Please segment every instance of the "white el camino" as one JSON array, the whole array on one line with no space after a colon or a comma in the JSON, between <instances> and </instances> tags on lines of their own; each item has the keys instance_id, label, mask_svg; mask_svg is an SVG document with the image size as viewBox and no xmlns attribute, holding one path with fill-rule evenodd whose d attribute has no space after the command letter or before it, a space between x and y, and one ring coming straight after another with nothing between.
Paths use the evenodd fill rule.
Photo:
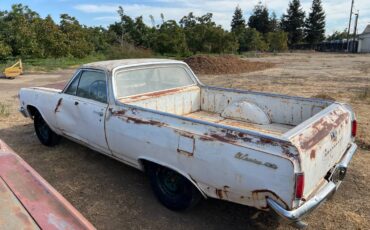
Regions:
<instances>
[{"instance_id":1,"label":"white el camino","mask_svg":"<svg viewBox=\"0 0 370 230\"><path fill-rule=\"evenodd\" d=\"M172 210L184 210L194 206L203 198L215 198L272 211L297 227L305 226L301 219L322 203L337 190L346 173L347 168L357 148L354 139L356 132L356 122L354 113L348 105L333 101L213 87L202 84L189 67L182 61L155 59L131 59L91 63L81 66L63 89L36 87L20 89L20 110L25 116L33 119L36 133L41 143L48 146L56 146L60 137L64 137L146 172L149 176L152 188L161 203Z\"/></svg>"}]
</instances>

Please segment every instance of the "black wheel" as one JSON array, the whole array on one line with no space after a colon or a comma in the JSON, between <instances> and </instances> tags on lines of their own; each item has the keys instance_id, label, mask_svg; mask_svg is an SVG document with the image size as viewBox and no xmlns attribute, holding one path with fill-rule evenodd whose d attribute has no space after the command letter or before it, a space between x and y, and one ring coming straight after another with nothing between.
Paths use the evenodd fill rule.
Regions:
<instances>
[{"instance_id":1,"label":"black wheel","mask_svg":"<svg viewBox=\"0 0 370 230\"><path fill-rule=\"evenodd\" d=\"M148 175L149 175L152 188L159 201L166 207L172 210L177 211L183 211L191 208L195 206L200 201L202 196L198 190L189 180L178 173L168 168L156 165L150 165L147 169Z\"/></svg>"},{"instance_id":2,"label":"black wheel","mask_svg":"<svg viewBox=\"0 0 370 230\"><path fill-rule=\"evenodd\" d=\"M39 112L36 112L34 116L34 125L36 134L41 143L49 147L57 145L59 142L61 137L52 131Z\"/></svg>"}]
</instances>

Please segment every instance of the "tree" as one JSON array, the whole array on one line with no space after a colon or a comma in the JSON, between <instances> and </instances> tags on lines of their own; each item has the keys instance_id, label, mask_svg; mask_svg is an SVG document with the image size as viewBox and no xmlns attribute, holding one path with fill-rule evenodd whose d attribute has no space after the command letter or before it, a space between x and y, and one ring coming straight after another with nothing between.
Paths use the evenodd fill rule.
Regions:
<instances>
[{"instance_id":1,"label":"tree","mask_svg":"<svg viewBox=\"0 0 370 230\"><path fill-rule=\"evenodd\" d=\"M288 36L286 32L280 31L275 31L277 32L272 32L268 33L268 37L269 49L271 52L284 51L288 49L288 43L287 45L288 40Z\"/></svg>"},{"instance_id":2,"label":"tree","mask_svg":"<svg viewBox=\"0 0 370 230\"><path fill-rule=\"evenodd\" d=\"M188 15L183 17L179 22L182 28L190 28L194 27L197 23L196 17L194 16L193 12L190 12Z\"/></svg>"},{"instance_id":3,"label":"tree","mask_svg":"<svg viewBox=\"0 0 370 230\"><path fill-rule=\"evenodd\" d=\"M9 55L10 57L11 51L12 51L10 46L7 45L7 44L0 40L0 60L2 60L8 57Z\"/></svg>"},{"instance_id":4,"label":"tree","mask_svg":"<svg viewBox=\"0 0 370 230\"><path fill-rule=\"evenodd\" d=\"M263 37L260 32L259 32L254 28L247 28L246 31L245 35L247 50L252 51L264 51L268 49L268 45L267 44L264 40Z\"/></svg>"},{"instance_id":5,"label":"tree","mask_svg":"<svg viewBox=\"0 0 370 230\"><path fill-rule=\"evenodd\" d=\"M108 30L100 26L98 27L89 27L85 28L86 30L87 36L87 40L92 46L95 53L102 53L106 51L111 46L110 41L111 41L115 40L111 38L114 36L112 34L108 32Z\"/></svg>"},{"instance_id":6,"label":"tree","mask_svg":"<svg viewBox=\"0 0 370 230\"><path fill-rule=\"evenodd\" d=\"M238 36L244 33L246 27L246 23L244 18L243 15L241 8L238 6L237 6L234 12L234 13L231 24L231 32L232 32Z\"/></svg>"},{"instance_id":7,"label":"tree","mask_svg":"<svg viewBox=\"0 0 370 230\"><path fill-rule=\"evenodd\" d=\"M269 20L270 27L269 31L271 32L275 32L279 30L280 29L279 27L279 23L277 19L276 13L274 12L272 12L272 13Z\"/></svg>"},{"instance_id":8,"label":"tree","mask_svg":"<svg viewBox=\"0 0 370 230\"><path fill-rule=\"evenodd\" d=\"M68 48L68 50L66 50L66 53L71 55L75 57L81 58L91 54L94 49L93 44L89 41L88 37L87 28L80 25L78 21L75 17L72 17L67 14L63 14L59 17L61 17L60 26L61 31L65 34L66 38L66 44Z\"/></svg>"},{"instance_id":9,"label":"tree","mask_svg":"<svg viewBox=\"0 0 370 230\"><path fill-rule=\"evenodd\" d=\"M235 37L228 32L224 30L221 26L216 26L212 19L213 16L210 12L197 18L193 13L189 13L188 15L183 17L180 21L181 27L185 33L187 45L189 49L192 53L202 52L215 53L231 51L235 51L238 45Z\"/></svg>"},{"instance_id":10,"label":"tree","mask_svg":"<svg viewBox=\"0 0 370 230\"><path fill-rule=\"evenodd\" d=\"M3 30L0 34L0 60L2 60L6 58L11 55L12 51L11 47L4 41L3 34ZM6 23L4 21L4 16L8 13L5 11L0 11L0 28L2 28L2 30L6 27Z\"/></svg>"},{"instance_id":11,"label":"tree","mask_svg":"<svg viewBox=\"0 0 370 230\"><path fill-rule=\"evenodd\" d=\"M235 10L231 24L231 31L235 36L238 41L239 45L239 52L246 50L245 36L246 28L246 23L241 9L238 5Z\"/></svg>"},{"instance_id":12,"label":"tree","mask_svg":"<svg viewBox=\"0 0 370 230\"><path fill-rule=\"evenodd\" d=\"M178 54L185 53L187 50L185 35L183 31L179 25L173 20L168 20L170 21L165 21L160 27L158 34L156 44L157 42L157 51L162 54L169 53L174 54Z\"/></svg>"},{"instance_id":13,"label":"tree","mask_svg":"<svg viewBox=\"0 0 370 230\"><path fill-rule=\"evenodd\" d=\"M134 23L133 25L133 29L130 34L135 46L145 47L149 47L149 27L144 23L143 18L142 16L136 18Z\"/></svg>"},{"instance_id":14,"label":"tree","mask_svg":"<svg viewBox=\"0 0 370 230\"><path fill-rule=\"evenodd\" d=\"M287 14L284 14L281 21L281 27L284 31L288 33L288 44L289 46L293 46L297 44L303 40L304 36L303 30L304 26L304 22L305 14L301 7L300 1L298 0L292 0L289 4L289 6L287 10Z\"/></svg>"},{"instance_id":15,"label":"tree","mask_svg":"<svg viewBox=\"0 0 370 230\"><path fill-rule=\"evenodd\" d=\"M1 32L5 43L10 47L12 51L12 55L16 56L18 55L23 57L32 56L36 57L40 56L40 50L37 43L36 34L32 27L32 23L40 16L36 12L32 11L28 6L24 6L21 4L14 4L10 12L5 12L2 17L2 23Z\"/></svg>"},{"instance_id":16,"label":"tree","mask_svg":"<svg viewBox=\"0 0 370 230\"><path fill-rule=\"evenodd\" d=\"M45 19L38 18L34 20L34 22L32 26L34 31L36 32L36 40L38 44L40 56L44 58L49 57L61 57L69 54L65 51L69 49L66 44L66 36L55 23L49 14Z\"/></svg>"},{"instance_id":17,"label":"tree","mask_svg":"<svg viewBox=\"0 0 370 230\"><path fill-rule=\"evenodd\" d=\"M270 26L269 13L267 7L263 6L260 0L256 6L255 6L252 14L249 18L248 25L250 28L254 28L259 32L265 35L266 34L269 32L270 32Z\"/></svg>"},{"instance_id":18,"label":"tree","mask_svg":"<svg viewBox=\"0 0 370 230\"><path fill-rule=\"evenodd\" d=\"M312 45L321 42L325 37L325 13L322 7L322 5L321 0L313 0L311 10L305 22L305 41Z\"/></svg>"},{"instance_id":19,"label":"tree","mask_svg":"<svg viewBox=\"0 0 370 230\"><path fill-rule=\"evenodd\" d=\"M347 29L343 30L342 32L338 31L333 32L333 34L329 35L326 39L329 41L335 40L339 40L346 39L347 37Z\"/></svg>"},{"instance_id":20,"label":"tree","mask_svg":"<svg viewBox=\"0 0 370 230\"><path fill-rule=\"evenodd\" d=\"M121 47L125 41L127 42L131 42L131 34L134 29L134 22L130 16L126 15L122 6L119 6L118 13L120 17L121 21L119 23L120 27L117 28L117 34L120 34L120 39Z\"/></svg>"}]
</instances>

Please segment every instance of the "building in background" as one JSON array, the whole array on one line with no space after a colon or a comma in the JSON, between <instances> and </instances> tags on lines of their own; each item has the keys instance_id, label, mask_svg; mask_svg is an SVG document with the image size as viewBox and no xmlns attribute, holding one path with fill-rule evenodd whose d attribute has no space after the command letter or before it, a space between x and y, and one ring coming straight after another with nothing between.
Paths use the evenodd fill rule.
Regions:
<instances>
[{"instance_id":1,"label":"building in background","mask_svg":"<svg viewBox=\"0 0 370 230\"><path fill-rule=\"evenodd\" d=\"M359 40L358 47L358 52L361 53L370 53L370 23L365 29L363 33L358 35L358 42Z\"/></svg>"}]
</instances>

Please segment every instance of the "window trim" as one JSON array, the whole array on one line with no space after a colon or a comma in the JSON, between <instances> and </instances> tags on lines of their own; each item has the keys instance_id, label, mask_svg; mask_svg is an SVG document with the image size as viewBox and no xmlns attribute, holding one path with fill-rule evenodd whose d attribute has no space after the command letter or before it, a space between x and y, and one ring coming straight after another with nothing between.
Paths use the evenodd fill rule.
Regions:
<instances>
[{"instance_id":1,"label":"window trim","mask_svg":"<svg viewBox=\"0 0 370 230\"><path fill-rule=\"evenodd\" d=\"M180 64L180 65L176 63L176 64L156 65L146 66L142 66L134 68L130 68L126 69L125 68L119 69L115 71L113 77L112 75L113 93L114 99L117 100L125 99L138 96L145 95L158 92L164 92L170 90L181 88L185 88L192 87L198 85L196 80L194 78L192 73L184 66ZM135 94L128 96L121 97L117 98L117 93L116 80L117 74L124 72L128 72L132 71L150 69L162 68L171 67L175 67L173 66L181 68L186 72L193 83L193 84L188 85L184 86L170 88L162 90L156 91L152 91L144 93L139 94Z\"/></svg>"},{"instance_id":2,"label":"window trim","mask_svg":"<svg viewBox=\"0 0 370 230\"><path fill-rule=\"evenodd\" d=\"M108 84L109 84L107 75L105 71L104 70L88 68L82 68L78 70L70 80L61 93L68 95L73 96L77 98L85 99L100 103L105 104L109 104L109 91ZM106 102L103 102L89 98L78 96L77 95L77 90L80 83L80 81L82 74L84 71L97 72L103 73L105 77L106 83L106 89L107 97ZM75 95L69 94L66 93L66 92L76 77L80 77L80 79L79 79Z\"/></svg>"}]
</instances>

